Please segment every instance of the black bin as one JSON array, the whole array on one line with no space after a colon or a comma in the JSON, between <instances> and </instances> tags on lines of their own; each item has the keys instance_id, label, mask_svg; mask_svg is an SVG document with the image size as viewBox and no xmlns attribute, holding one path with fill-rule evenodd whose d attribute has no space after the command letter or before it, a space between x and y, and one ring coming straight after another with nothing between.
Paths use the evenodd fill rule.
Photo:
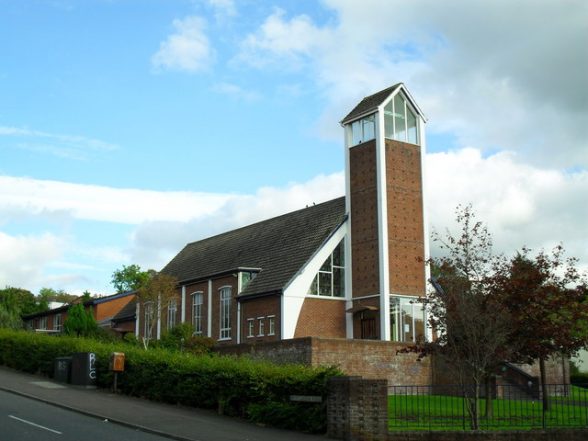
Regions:
<instances>
[{"instance_id":1,"label":"black bin","mask_svg":"<svg viewBox=\"0 0 588 441\"><path fill-rule=\"evenodd\" d=\"M72 357L59 357L54 359L54 380L59 382L66 383L70 383Z\"/></svg>"},{"instance_id":2,"label":"black bin","mask_svg":"<svg viewBox=\"0 0 588 441\"><path fill-rule=\"evenodd\" d=\"M96 387L96 357L95 353L89 352L85 352L81 353L77 353L73 354L71 364L71 384L88 387Z\"/></svg>"}]
</instances>

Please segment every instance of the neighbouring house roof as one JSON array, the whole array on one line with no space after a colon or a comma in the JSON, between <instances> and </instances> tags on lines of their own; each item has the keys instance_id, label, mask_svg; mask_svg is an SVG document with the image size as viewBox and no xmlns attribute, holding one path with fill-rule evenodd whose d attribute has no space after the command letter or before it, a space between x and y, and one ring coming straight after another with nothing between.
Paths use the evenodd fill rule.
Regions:
<instances>
[{"instance_id":1,"label":"neighbouring house roof","mask_svg":"<svg viewBox=\"0 0 588 441\"><path fill-rule=\"evenodd\" d=\"M113 323L117 323L122 322L135 320L137 299L133 299L124 306L111 320Z\"/></svg>"},{"instance_id":2,"label":"neighbouring house roof","mask_svg":"<svg viewBox=\"0 0 588 441\"><path fill-rule=\"evenodd\" d=\"M365 115L375 112L378 106L384 102L390 95L403 85L403 83L398 83L394 85L369 96L363 98L356 106L341 122L341 124L345 124Z\"/></svg>"},{"instance_id":3,"label":"neighbouring house roof","mask_svg":"<svg viewBox=\"0 0 588 441\"><path fill-rule=\"evenodd\" d=\"M234 230L189 244L163 268L162 272L176 277L180 283L204 280L214 275L231 273L246 268L259 269L258 275L250 282L241 294L245 296L275 292L281 292L283 288L314 253L346 219L344 196L336 199Z\"/></svg>"},{"instance_id":4,"label":"neighbouring house roof","mask_svg":"<svg viewBox=\"0 0 588 441\"><path fill-rule=\"evenodd\" d=\"M73 301L69 304L66 304L57 308L47 310L27 315L20 317L24 320L28 320L33 319L38 317L47 316L59 313L68 310L72 306L76 304L81 302L82 296ZM131 295L134 295L134 292L124 292L102 297L93 298L89 300L84 302L84 306L92 306L107 302Z\"/></svg>"}]
</instances>

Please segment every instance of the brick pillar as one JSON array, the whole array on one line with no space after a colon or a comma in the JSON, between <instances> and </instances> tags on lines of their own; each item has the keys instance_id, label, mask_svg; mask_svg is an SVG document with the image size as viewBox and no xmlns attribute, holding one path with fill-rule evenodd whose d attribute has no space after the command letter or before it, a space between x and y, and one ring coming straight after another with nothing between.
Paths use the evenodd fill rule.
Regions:
<instances>
[{"instance_id":1,"label":"brick pillar","mask_svg":"<svg viewBox=\"0 0 588 441\"><path fill-rule=\"evenodd\" d=\"M359 377L336 377L329 380L329 392L327 402L327 435L332 438L342 439L346 441L386 441L388 432L387 389L387 380L370 380Z\"/></svg>"}]
</instances>

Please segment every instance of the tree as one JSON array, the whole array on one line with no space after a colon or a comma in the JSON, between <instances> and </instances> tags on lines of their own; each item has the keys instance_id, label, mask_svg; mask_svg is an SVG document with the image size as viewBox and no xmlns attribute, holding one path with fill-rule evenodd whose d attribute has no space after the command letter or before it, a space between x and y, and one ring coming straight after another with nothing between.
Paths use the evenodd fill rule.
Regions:
<instances>
[{"instance_id":1,"label":"tree","mask_svg":"<svg viewBox=\"0 0 588 441\"><path fill-rule=\"evenodd\" d=\"M508 308L512 321L513 330L510 339L516 343L512 357L513 361L521 363L532 363L539 360L544 410L548 410L549 406L546 382L545 363L548 358L557 354L569 357L588 345L588 307L586 278L578 272L576 266L578 261L574 258L564 258L564 247L558 244L549 254L542 250L535 257L531 257L529 249L525 248L505 264L502 271L497 272L494 289L501 302Z\"/></svg>"},{"instance_id":2,"label":"tree","mask_svg":"<svg viewBox=\"0 0 588 441\"><path fill-rule=\"evenodd\" d=\"M135 291L148 281L153 270L142 271L139 265L133 264L128 266L124 265L122 269L113 272L111 282L118 293L133 291Z\"/></svg>"},{"instance_id":3,"label":"tree","mask_svg":"<svg viewBox=\"0 0 588 441\"><path fill-rule=\"evenodd\" d=\"M73 302L78 297L75 295L69 294L63 290L57 290L50 288L43 287L40 290L38 295L39 301L44 303L48 305L50 302L69 303Z\"/></svg>"},{"instance_id":4,"label":"tree","mask_svg":"<svg viewBox=\"0 0 588 441\"><path fill-rule=\"evenodd\" d=\"M92 336L96 334L98 327L93 315L91 307L87 311L82 303L77 303L68 309L67 317L64 322L63 327L66 334L79 336Z\"/></svg>"},{"instance_id":5,"label":"tree","mask_svg":"<svg viewBox=\"0 0 588 441\"><path fill-rule=\"evenodd\" d=\"M29 291L21 288L7 287L4 289L0 290L0 304L4 306L6 310L19 315L26 315L44 311L48 309L47 303L39 302L37 297Z\"/></svg>"},{"instance_id":6,"label":"tree","mask_svg":"<svg viewBox=\"0 0 588 441\"><path fill-rule=\"evenodd\" d=\"M13 309L9 309L6 305L0 303L0 328L5 328L18 329L22 328L23 324L19 314Z\"/></svg>"},{"instance_id":7,"label":"tree","mask_svg":"<svg viewBox=\"0 0 588 441\"><path fill-rule=\"evenodd\" d=\"M153 273L146 282L141 285L136 292L137 300L140 309L145 331L142 340L144 348L147 349L154 333L157 322L161 317L163 312L164 317L168 307L169 301L175 298L177 281L175 277L161 273Z\"/></svg>"},{"instance_id":8,"label":"tree","mask_svg":"<svg viewBox=\"0 0 588 441\"><path fill-rule=\"evenodd\" d=\"M472 206L457 207L456 219L461 228L460 236L453 236L448 230L445 236L433 232L433 240L438 243L445 256L430 260L433 276L432 280L435 290L429 293L426 300L430 314L429 324L436 332L438 337L433 342L423 342L415 348L422 356L433 355L440 359L456 373L463 390L471 420L471 426L474 430L479 428L480 411L479 406L480 388L499 364L508 357L509 348L508 339L511 334L510 320L508 310L492 295L491 286L493 272L500 258L492 254L492 238L484 225L475 219Z\"/></svg>"}]
</instances>

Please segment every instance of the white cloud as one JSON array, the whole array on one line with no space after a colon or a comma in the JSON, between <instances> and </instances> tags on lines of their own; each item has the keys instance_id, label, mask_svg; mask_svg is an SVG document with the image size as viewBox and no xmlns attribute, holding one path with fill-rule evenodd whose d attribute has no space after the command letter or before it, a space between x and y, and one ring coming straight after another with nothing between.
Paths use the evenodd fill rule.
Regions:
<instances>
[{"instance_id":1,"label":"white cloud","mask_svg":"<svg viewBox=\"0 0 588 441\"><path fill-rule=\"evenodd\" d=\"M297 69L304 67L309 79L328 102L319 128L323 134L338 139L341 133L333 122L344 116L341 109L349 109L364 96L398 81L405 82L430 119L429 132L453 132L460 146L475 145L489 151L498 148L522 152L527 161L539 165L588 167L588 90L585 79L588 75L588 55L584 42L588 29L588 4L582 0L568 0L565 5L547 0L472 2L465 0L416 0L412 2L368 0L361 2L350 0L325 0L324 4L333 11L335 18L319 25L304 14L288 18L283 11L275 12L244 40L239 58L255 66Z\"/></svg>"},{"instance_id":2,"label":"white cloud","mask_svg":"<svg viewBox=\"0 0 588 441\"><path fill-rule=\"evenodd\" d=\"M335 198L344 194L344 173L337 173L330 175L320 175L305 183L292 183L283 188L269 187L262 187L253 195L244 195L232 198L213 212L201 218L190 221L162 222L151 222L140 225L133 236L130 250L131 260L146 267L159 269L188 243L292 211Z\"/></svg>"},{"instance_id":3,"label":"white cloud","mask_svg":"<svg viewBox=\"0 0 588 441\"><path fill-rule=\"evenodd\" d=\"M0 287L9 286L22 287L32 289L42 285L42 281L47 277L45 270L53 261L62 255L64 243L61 239L51 234L12 236L0 231Z\"/></svg>"},{"instance_id":4,"label":"white cloud","mask_svg":"<svg viewBox=\"0 0 588 441\"><path fill-rule=\"evenodd\" d=\"M184 71L193 73L207 70L214 61L214 52L211 46L208 38L205 32L206 24L205 20L196 16L190 16L183 19L175 19L172 24L176 32L168 36L166 40L161 43L158 51L152 56L151 61L153 67L157 70L167 70Z\"/></svg>"},{"instance_id":5,"label":"white cloud","mask_svg":"<svg viewBox=\"0 0 588 441\"><path fill-rule=\"evenodd\" d=\"M447 226L455 228L454 217L456 205L472 203L478 219L486 223L495 238L495 251L510 254L525 245L537 250L541 248L549 249L561 241L570 254L581 259L583 267L588 269L588 211L585 201L588 190L588 172L583 171L571 173L521 164L513 154L499 153L484 158L478 149L467 148L462 150L428 155L426 171L429 223L442 233Z\"/></svg>"},{"instance_id":6,"label":"white cloud","mask_svg":"<svg viewBox=\"0 0 588 441\"><path fill-rule=\"evenodd\" d=\"M117 145L96 139L77 135L59 134L24 128L5 126L0 126L0 137L11 137L18 141L13 144L7 144L9 147L43 153L70 159L82 160L87 159L90 154L98 152L106 152L118 149Z\"/></svg>"},{"instance_id":7,"label":"white cloud","mask_svg":"<svg viewBox=\"0 0 588 441\"><path fill-rule=\"evenodd\" d=\"M220 82L213 85L213 90L219 93L241 100L249 101L253 101L259 99L260 95L256 91L252 90L245 89L235 84L226 82Z\"/></svg>"},{"instance_id":8,"label":"white cloud","mask_svg":"<svg viewBox=\"0 0 588 441\"><path fill-rule=\"evenodd\" d=\"M224 194L188 192L162 192L133 189L121 189L91 185L86 185L18 177L0 176L0 213L12 213L13 217L27 213L35 215L68 217L79 219L131 224L138 224L149 221L187 220L212 213L233 196Z\"/></svg>"},{"instance_id":9,"label":"white cloud","mask_svg":"<svg viewBox=\"0 0 588 441\"><path fill-rule=\"evenodd\" d=\"M223 19L235 17L237 14L237 9L233 0L208 0L209 5L214 9L217 21L222 21Z\"/></svg>"}]
</instances>

